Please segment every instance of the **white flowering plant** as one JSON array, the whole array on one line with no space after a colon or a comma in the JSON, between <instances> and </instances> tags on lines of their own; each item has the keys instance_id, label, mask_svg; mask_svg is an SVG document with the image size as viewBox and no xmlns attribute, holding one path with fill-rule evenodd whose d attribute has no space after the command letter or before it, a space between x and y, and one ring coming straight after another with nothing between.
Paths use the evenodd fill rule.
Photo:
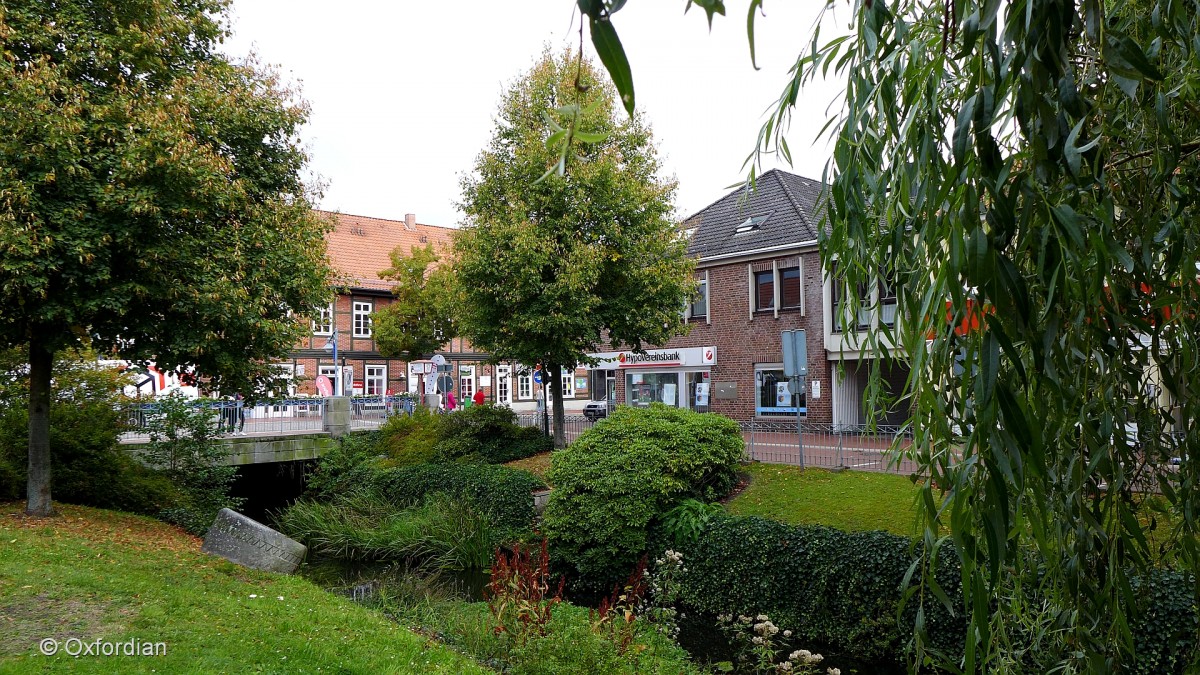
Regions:
<instances>
[{"instance_id":1,"label":"white flowering plant","mask_svg":"<svg viewBox=\"0 0 1200 675\"><path fill-rule=\"evenodd\" d=\"M721 662L717 668L724 672L753 673L757 675L776 674L795 674L814 675L819 673L819 665L824 659L823 655L804 649L798 649L785 656L785 641L792 637L792 630L782 630L771 621L767 614L753 616L725 614L718 616L718 625L732 641L738 652L736 662ZM826 668L825 675L840 675L839 668Z\"/></svg>"}]
</instances>

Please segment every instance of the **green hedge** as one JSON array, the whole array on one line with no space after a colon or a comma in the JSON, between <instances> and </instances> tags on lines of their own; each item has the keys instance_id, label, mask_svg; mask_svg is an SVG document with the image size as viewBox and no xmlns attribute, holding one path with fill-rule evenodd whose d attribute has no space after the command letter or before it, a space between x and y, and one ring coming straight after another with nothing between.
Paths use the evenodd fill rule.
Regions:
<instances>
[{"instance_id":1,"label":"green hedge","mask_svg":"<svg viewBox=\"0 0 1200 675\"><path fill-rule=\"evenodd\" d=\"M516 414L509 408L487 404L462 409L448 414L432 414L423 408L418 408L413 415L394 415L379 431L379 451L388 457L390 466L408 466L430 462L451 462L500 464L552 450L552 441L535 428L523 428L517 424Z\"/></svg>"},{"instance_id":2,"label":"green hedge","mask_svg":"<svg viewBox=\"0 0 1200 675\"><path fill-rule=\"evenodd\" d=\"M471 407L442 416L442 441L435 446L436 459L440 461L458 461L500 464L551 451L553 447L553 441L536 428L519 427L515 412L506 407L486 404Z\"/></svg>"},{"instance_id":3,"label":"green hedge","mask_svg":"<svg viewBox=\"0 0 1200 675\"><path fill-rule=\"evenodd\" d=\"M551 543L557 569L568 576L575 591L584 594L604 593L627 575L648 545L647 531L677 502L692 497L708 502L725 496L732 489L744 450L740 429L734 421L714 414L702 414L657 404L645 409L622 407L580 436L570 447L554 455L548 480L555 485L545 512L544 530Z\"/></svg>"},{"instance_id":4,"label":"green hedge","mask_svg":"<svg viewBox=\"0 0 1200 675\"><path fill-rule=\"evenodd\" d=\"M719 517L710 521L694 541L681 547L689 569L680 600L689 610L709 614L769 614L776 625L793 630L798 644L827 645L837 652L866 661L901 663L912 633L915 599L907 606L902 622L897 621L902 582L914 558L913 540L883 532L845 532L821 526L791 526L754 517ZM1197 614L1191 577L1163 570L1134 581L1135 592L1141 602L1142 616L1132 625L1138 661L1128 672L1148 675L1152 673L1182 673L1196 655ZM961 611L954 615L929 595L924 604L926 631L934 647L948 655L961 655L967 625ZM953 602L961 598L961 580L958 559L950 548L940 557L937 579Z\"/></svg>"},{"instance_id":5,"label":"green hedge","mask_svg":"<svg viewBox=\"0 0 1200 675\"><path fill-rule=\"evenodd\" d=\"M383 470L363 464L349 472L347 484L360 487L371 493L399 504L420 504L428 493L444 493L453 499L467 500L488 515L494 527L510 530L521 530L529 527L534 519L532 491L545 488L545 484L538 478L528 472L497 465L449 464L424 464Z\"/></svg>"}]
</instances>

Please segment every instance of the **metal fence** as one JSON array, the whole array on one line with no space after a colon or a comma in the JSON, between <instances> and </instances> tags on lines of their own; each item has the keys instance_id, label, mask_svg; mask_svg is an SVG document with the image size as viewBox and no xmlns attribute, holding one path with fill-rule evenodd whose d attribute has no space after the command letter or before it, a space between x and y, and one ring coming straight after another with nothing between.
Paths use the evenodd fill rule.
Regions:
<instances>
[{"instance_id":1,"label":"metal fence","mask_svg":"<svg viewBox=\"0 0 1200 675\"><path fill-rule=\"evenodd\" d=\"M569 445L585 431L595 425L600 420L594 420L582 415L565 415L563 425L566 441ZM546 428L547 422L543 413L526 413L517 415L518 425L527 427ZM553 415L551 413L548 418L548 427L552 436L555 428Z\"/></svg>"},{"instance_id":2,"label":"metal fence","mask_svg":"<svg viewBox=\"0 0 1200 675\"><path fill-rule=\"evenodd\" d=\"M351 397L351 428L357 430L378 428L391 416L399 414L412 414L416 405L414 399L408 396L379 396L357 396Z\"/></svg>"},{"instance_id":3,"label":"metal fence","mask_svg":"<svg viewBox=\"0 0 1200 675\"><path fill-rule=\"evenodd\" d=\"M745 439L748 458L759 461L824 468L841 468L909 474L917 471L916 463L903 455L903 450L911 445L911 435L895 427L836 426L803 423L798 431L796 422L754 420L740 423Z\"/></svg>"},{"instance_id":4,"label":"metal fence","mask_svg":"<svg viewBox=\"0 0 1200 675\"><path fill-rule=\"evenodd\" d=\"M795 422L753 420L740 423L746 447L747 459L757 461L823 468L841 468L909 474L917 470L916 462L895 451L911 446L911 435L895 427L878 426L873 429L863 426L840 426L804 424L801 436ZM581 434L599 421L580 415L567 415L563 422L567 442L571 443ZM519 425L542 428L547 424L542 413L527 413L517 415ZM552 414L547 422L552 434L555 427ZM801 441L804 452L801 462Z\"/></svg>"},{"instance_id":5,"label":"metal fence","mask_svg":"<svg viewBox=\"0 0 1200 675\"><path fill-rule=\"evenodd\" d=\"M324 430L324 398L302 398L275 401L254 405L241 405L234 401L198 401L192 405L211 411L216 433L221 436L252 435L320 431ZM120 439L124 442L145 442L149 440L151 427L161 413L161 405L155 402L131 404L126 410L127 428Z\"/></svg>"}]
</instances>

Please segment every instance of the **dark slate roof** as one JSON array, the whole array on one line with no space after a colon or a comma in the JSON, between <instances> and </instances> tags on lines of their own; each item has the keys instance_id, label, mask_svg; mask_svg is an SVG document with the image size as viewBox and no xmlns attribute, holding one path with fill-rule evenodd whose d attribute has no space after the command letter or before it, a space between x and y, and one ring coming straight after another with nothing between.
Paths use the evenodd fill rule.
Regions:
<instances>
[{"instance_id":1,"label":"dark slate roof","mask_svg":"<svg viewBox=\"0 0 1200 675\"><path fill-rule=\"evenodd\" d=\"M689 243L689 253L702 259L816 240L820 217L817 208L821 195L823 183L773 168L759 176L751 193L740 187L682 222L682 229L695 229ZM767 215L757 230L738 234L736 230L749 219Z\"/></svg>"}]
</instances>

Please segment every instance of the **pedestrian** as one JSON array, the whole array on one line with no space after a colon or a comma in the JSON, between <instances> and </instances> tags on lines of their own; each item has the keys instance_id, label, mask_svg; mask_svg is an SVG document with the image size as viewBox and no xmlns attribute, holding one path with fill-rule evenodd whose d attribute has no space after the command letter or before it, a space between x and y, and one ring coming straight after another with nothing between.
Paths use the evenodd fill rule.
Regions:
<instances>
[{"instance_id":1,"label":"pedestrian","mask_svg":"<svg viewBox=\"0 0 1200 675\"><path fill-rule=\"evenodd\" d=\"M235 409L237 425L237 431L233 434L245 436L244 428L246 415L244 404L244 398L243 393L239 392L235 394Z\"/></svg>"},{"instance_id":2,"label":"pedestrian","mask_svg":"<svg viewBox=\"0 0 1200 675\"><path fill-rule=\"evenodd\" d=\"M485 397L481 389L480 389L475 392L472 398L474 405L478 406L484 404Z\"/></svg>"},{"instance_id":3,"label":"pedestrian","mask_svg":"<svg viewBox=\"0 0 1200 675\"><path fill-rule=\"evenodd\" d=\"M446 397L447 412L453 412L457 405L457 401L453 391L448 391Z\"/></svg>"}]
</instances>

